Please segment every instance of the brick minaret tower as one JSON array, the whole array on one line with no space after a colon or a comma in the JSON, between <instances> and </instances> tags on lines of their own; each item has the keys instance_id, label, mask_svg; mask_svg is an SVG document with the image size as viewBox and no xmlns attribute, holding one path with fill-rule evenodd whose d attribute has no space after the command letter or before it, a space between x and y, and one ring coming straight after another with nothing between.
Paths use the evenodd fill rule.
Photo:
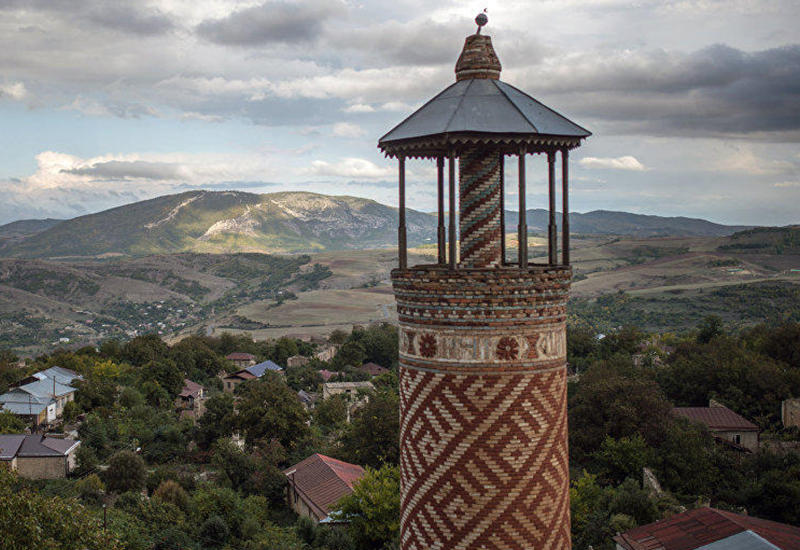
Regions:
<instances>
[{"instance_id":1,"label":"brick minaret tower","mask_svg":"<svg viewBox=\"0 0 800 550\"><path fill-rule=\"evenodd\" d=\"M399 268L392 272L400 325L401 471L401 543L403 550L512 549L570 549L566 396L566 306L570 281L567 182L568 151L580 145L589 132L499 79L501 67L488 36L479 34L486 16L478 16L479 32L467 38L456 68L456 81L381 139L378 147L400 161ZM437 264L407 266L405 219L405 159L424 158L437 160L439 219ZM543 154L548 161L550 214L548 255L544 264L528 263L525 171L527 154ZM504 210L504 157L518 156L520 217L517 229L518 252L516 262L506 262ZM559 263L556 217L555 163L560 152L562 163L562 255ZM445 227L445 158L449 165L449 244ZM460 255L457 259L456 214L459 221ZM456 159L460 181L455 191Z\"/></svg>"}]
</instances>

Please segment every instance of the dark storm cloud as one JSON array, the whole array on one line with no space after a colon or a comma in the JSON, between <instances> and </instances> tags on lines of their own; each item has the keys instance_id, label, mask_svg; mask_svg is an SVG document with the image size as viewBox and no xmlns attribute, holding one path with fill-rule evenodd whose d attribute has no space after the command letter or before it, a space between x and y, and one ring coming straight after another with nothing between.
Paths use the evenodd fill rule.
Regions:
<instances>
[{"instance_id":1,"label":"dark storm cloud","mask_svg":"<svg viewBox=\"0 0 800 550\"><path fill-rule=\"evenodd\" d=\"M72 0L0 0L0 10L17 10L36 11L56 13L67 19L76 19L86 21L105 28L145 36L162 34L174 28L174 24L168 17L158 10L143 7L137 3L127 3L121 0L98 0L79 2Z\"/></svg>"},{"instance_id":2,"label":"dark storm cloud","mask_svg":"<svg viewBox=\"0 0 800 550\"><path fill-rule=\"evenodd\" d=\"M627 133L643 133L655 135L731 135L800 132L800 44L754 52L745 52L723 45L715 45L687 55L677 55L664 52L634 53L581 63L565 74L551 73L543 83L540 79L534 88L559 97L573 112L612 122L615 130Z\"/></svg>"},{"instance_id":3,"label":"dark storm cloud","mask_svg":"<svg viewBox=\"0 0 800 550\"><path fill-rule=\"evenodd\" d=\"M163 180L175 180L181 178L181 166L167 163L140 161L108 161L97 163L88 167L63 170L61 172L66 174L89 176L101 179L140 179Z\"/></svg>"},{"instance_id":4,"label":"dark storm cloud","mask_svg":"<svg viewBox=\"0 0 800 550\"><path fill-rule=\"evenodd\" d=\"M296 43L310 41L318 37L325 21L335 15L338 10L343 10L343 6L333 1L324 0L316 2L269 2L235 12L224 18L204 21L197 26L198 34L208 40L219 44L241 46L254 46L272 43Z\"/></svg>"}]
</instances>

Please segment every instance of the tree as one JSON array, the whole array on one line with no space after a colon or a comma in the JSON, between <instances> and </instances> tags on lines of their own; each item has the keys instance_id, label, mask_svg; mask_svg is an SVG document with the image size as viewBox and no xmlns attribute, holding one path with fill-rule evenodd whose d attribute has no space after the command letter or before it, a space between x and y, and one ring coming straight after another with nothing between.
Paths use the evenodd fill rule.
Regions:
<instances>
[{"instance_id":1,"label":"tree","mask_svg":"<svg viewBox=\"0 0 800 550\"><path fill-rule=\"evenodd\" d=\"M238 490L242 489L248 481L255 468L254 461L232 441L228 438L221 438L213 443L212 448L211 464L224 474L233 489Z\"/></svg>"},{"instance_id":2,"label":"tree","mask_svg":"<svg viewBox=\"0 0 800 550\"><path fill-rule=\"evenodd\" d=\"M75 487L81 499L86 503L96 505L100 503L105 490L105 487L97 474L92 474L84 478L83 478L76 482Z\"/></svg>"},{"instance_id":3,"label":"tree","mask_svg":"<svg viewBox=\"0 0 800 550\"><path fill-rule=\"evenodd\" d=\"M202 417L198 420L196 438L198 445L206 449L218 438L230 436L235 431L236 417L234 410L234 400L233 396L227 393L219 393L206 400L206 410Z\"/></svg>"},{"instance_id":4,"label":"tree","mask_svg":"<svg viewBox=\"0 0 800 550\"><path fill-rule=\"evenodd\" d=\"M172 359L162 359L161 360L153 361L147 363L141 368L140 373L142 381L150 381L155 382L161 387L172 397L178 394L181 390L183 386L184 375Z\"/></svg>"},{"instance_id":5,"label":"tree","mask_svg":"<svg viewBox=\"0 0 800 550\"><path fill-rule=\"evenodd\" d=\"M153 497L161 500L164 502L168 502L174 505L183 511L188 513L189 507L189 496L180 484L172 480L164 480L153 493Z\"/></svg>"},{"instance_id":6,"label":"tree","mask_svg":"<svg viewBox=\"0 0 800 550\"><path fill-rule=\"evenodd\" d=\"M380 548L399 539L400 497L400 482L399 467L390 465L385 465L377 470L367 467L363 477L354 484L352 493L342 498L333 508L350 521L348 530L358 547L365 550Z\"/></svg>"},{"instance_id":7,"label":"tree","mask_svg":"<svg viewBox=\"0 0 800 550\"><path fill-rule=\"evenodd\" d=\"M698 326L698 330L696 338L697 342L701 344L705 344L711 342L714 338L723 334L723 320L718 316L716 315L706 316Z\"/></svg>"},{"instance_id":8,"label":"tree","mask_svg":"<svg viewBox=\"0 0 800 550\"><path fill-rule=\"evenodd\" d=\"M605 477L615 483L619 483L628 478L640 478L644 467L654 465L655 458L653 450L649 447L641 435L637 433L629 437L624 437L617 440L610 437L605 438L599 450L592 455L598 464Z\"/></svg>"},{"instance_id":9,"label":"tree","mask_svg":"<svg viewBox=\"0 0 800 550\"><path fill-rule=\"evenodd\" d=\"M341 394L330 397L317 403L313 411L314 423L327 433L344 425L347 419L347 411L349 404L347 399L344 395Z\"/></svg>"},{"instance_id":10,"label":"tree","mask_svg":"<svg viewBox=\"0 0 800 550\"><path fill-rule=\"evenodd\" d=\"M142 366L149 362L154 362L167 357L169 352L169 348L157 334L148 334L141 336L137 336L123 345L121 354L123 359L135 366Z\"/></svg>"},{"instance_id":11,"label":"tree","mask_svg":"<svg viewBox=\"0 0 800 550\"><path fill-rule=\"evenodd\" d=\"M319 386L324 382L318 370L309 365L305 365L298 367L287 367L286 372L286 382L293 390L297 391L302 390L314 392L318 390Z\"/></svg>"},{"instance_id":12,"label":"tree","mask_svg":"<svg viewBox=\"0 0 800 550\"><path fill-rule=\"evenodd\" d=\"M352 462L378 468L384 463L397 464L399 460L399 398L396 394L386 391L369 394L369 401L355 412L350 425L346 428L341 440L341 452Z\"/></svg>"},{"instance_id":13,"label":"tree","mask_svg":"<svg viewBox=\"0 0 800 550\"><path fill-rule=\"evenodd\" d=\"M294 338L282 337L275 342L272 355L272 360L281 366L285 366L289 357L300 354L299 353L297 342Z\"/></svg>"},{"instance_id":14,"label":"tree","mask_svg":"<svg viewBox=\"0 0 800 550\"><path fill-rule=\"evenodd\" d=\"M310 436L310 431L306 423L308 415L300 403L296 395L284 382L280 375L273 373L267 373L261 378L241 385L238 420L238 425L250 444L259 439L277 439L286 449L295 449L299 442Z\"/></svg>"},{"instance_id":15,"label":"tree","mask_svg":"<svg viewBox=\"0 0 800 550\"><path fill-rule=\"evenodd\" d=\"M104 473L105 482L108 489L113 492L122 493L129 491L139 491L145 487L145 467L144 462L141 457L131 451L124 450L117 453L111 457L108 468Z\"/></svg>"},{"instance_id":16,"label":"tree","mask_svg":"<svg viewBox=\"0 0 800 550\"><path fill-rule=\"evenodd\" d=\"M26 427L26 423L23 420L13 413L9 411L0 411L0 434L19 434L23 433Z\"/></svg>"},{"instance_id":17,"label":"tree","mask_svg":"<svg viewBox=\"0 0 800 550\"><path fill-rule=\"evenodd\" d=\"M9 550L23 550L31 548L46 548L56 550L67 550L77 548L89 550L122 550L123 546L114 534L104 531L99 521L85 508L73 499L63 499L59 497L48 497L30 490L22 485L16 474L0 466L0 532L2 536L3 548Z\"/></svg>"},{"instance_id":18,"label":"tree","mask_svg":"<svg viewBox=\"0 0 800 550\"><path fill-rule=\"evenodd\" d=\"M229 529L224 519L217 515L213 515L206 520L200 527L200 535L206 545L212 548L219 548L226 542L229 536Z\"/></svg>"},{"instance_id":19,"label":"tree","mask_svg":"<svg viewBox=\"0 0 800 550\"><path fill-rule=\"evenodd\" d=\"M366 352L363 345L359 342L351 339L341 346L334 359L335 364L341 367L348 365L358 367L362 365L366 358Z\"/></svg>"},{"instance_id":20,"label":"tree","mask_svg":"<svg viewBox=\"0 0 800 550\"><path fill-rule=\"evenodd\" d=\"M671 414L672 406L663 396L657 384L651 380L624 377L607 366L595 363L581 378L575 393L570 399L569 418L570 451L578 461L585 455L598 450L606 436L618 439L640 434L649 446L656 446L662 439Z\"/></svg>"},{"instance_id":21,"label":"tree","mask_svg":"<svg viewBox=\"0 0 800 550\"><path fill-rule=\"evenodd\" d=\"M83 476L93 471L97 468L98 462L97 453L93 447L92 447L85 444L78 447L75 454L77 463L75 471L76 475Z\"/></svg>"}]
</instances>

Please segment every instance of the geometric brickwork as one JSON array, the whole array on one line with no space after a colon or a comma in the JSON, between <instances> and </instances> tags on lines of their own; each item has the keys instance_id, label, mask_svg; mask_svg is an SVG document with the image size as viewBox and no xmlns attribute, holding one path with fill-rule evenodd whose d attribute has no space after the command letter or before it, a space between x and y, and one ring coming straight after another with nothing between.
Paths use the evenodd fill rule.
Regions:
<instances>
[{"instance_id":1,"label":"geometric brickwork","mask_svg":"<svg viewBox=\"0 0 800 550\"><path fill-rule=\"evenodd\" d=\"M498 154L487 152L482 148L473 148L461 151L459 159L460 233L460 266L477 268L495 266L501 264L501 205L500 158Z\"/></svg>"},{"instance_id":2,"label":"geometric brickwork","mask_svg":"<svg viewBox=\"0 0 800 550\"><path fill-rule=\"evenodd\" d=\"M442 549L570 549L566 396L566 356L565 333L566 305L571 269L554 266L448 270L445 266L419 266L392 273L400 324L400 379L401 547L405 550Z\"/></svg>"}]
</instances>

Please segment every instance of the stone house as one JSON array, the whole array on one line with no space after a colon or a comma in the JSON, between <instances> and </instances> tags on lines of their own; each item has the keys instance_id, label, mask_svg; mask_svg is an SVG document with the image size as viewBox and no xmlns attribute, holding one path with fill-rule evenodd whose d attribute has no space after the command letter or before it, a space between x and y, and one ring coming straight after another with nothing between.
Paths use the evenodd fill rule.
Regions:
<instances>
[{"instance_id":1,"label":"stone house","mask_svg":"<svg viewBox=\"0 0 800 550\"><path fill-rule=\"evenodd\" d=\"M175 406L182 418L187 417L191 418L195 421L201 417L205 410L204 402L205 400L205 391L203 386L188 379L184 379L184 385L182 390L175 400Z\"/></svg>"},{"instance_id":2,"label":"stone house","mask_svg":"<svg viewBox=\"0 0 800 550\"><path fill-rule=\"evenodd\" d=\"M677 407L673 409L673 414L687 418L692 421L704 424L715 438L741 449L753 452L758 451L759 441L759 429L756 425L724 406L712 400L709 407Z\"/></svg>"},{"instance_id":3,"label":"stone house","mask_svg":"<svg viewBox=\"0 0 800 550\"><path fill-rule=\"evenodd\" d=\"M364 470L361 466L344 462L321 454L314 454L284 471L288 481L287 492L288 505L299 515L308 517L317 523L328 518L332 507L343 497L352 493L354 484L363 476Z\"/></svg>"},{"instance_id":4,"label":"stone house","mask_svg":"<svg viewBox=\"0 0 800 550\"><path fill-rule=\"evenodd\" d=\"M261 363L247 367L237 372L223 377L223 389L225 392L232 393L238 385L245 381L260 378L267 372L274 372L280 374L284 374L284 369L272 361L268 360Z\"/></svg>"},{"instance_id":5,"label":"stone house","mask_svg":"<svg viewBox=\"0 0 800 550\"><path fill-rule=\"evenodd\" d=\"M323 400L336 395L344 394L351 399L355 399L359 392L363 390L374 390L374 387L372 383L367 381L361 381L357 382L329 382L323 384Z\"/></svg>"},{"instance_id":6,"label":"stone house","mask_svg":"<svg viewBox=\"0 0 800 550\"><path fill-rule=\"evenodd\" d=\"M373 377L381 375L390 371L386 368L373 362L369 362L362 365L360 369L368 374Z\"/></svg>"},{"instance_id":7,"label":"stone house","mask_svg":"<svg viewBox=\"0 0 800 550\"><path fill-rule=\"evenodd\" d=\"M314 357L319 360L325 362L332 360L335 356L338 350L337 346L333 345L327 345L315 353Z\"/></svg>"},{"instance_id":8,"label":"stone house","mask_svg":"<svg viewBox=\"0 0 800 550\"><path fill-rule=\"evenodd\" d=\"M255 365L257 361L255 356L249 353L238 352L234 352L224 357L231 362L236 366L241 369L245 368L249 366Z\"/></svg>"},{"instance_id":9,"label":"stone house","mask_svg":"<svg viewBox=\"0 0 800 550\"><path fill-rule=\"evenodd\" d=\"M48 479L65 478L74 468L76 464L75 453L80 444L77 440L35 434L33 435L0 435L0 462L23 477L30 479Z\"/></svg>"},{"instance_id":10,"label":"stone house","mask_svg":"<svg viewBox=\"0 0 800 550\"><path fill-rule=\"evenodd\" d=\"M82 376L71 370L56 366L36 373L16 383L4 394L0 395L0 408L14 413L35 426L54 422L62 416L64 408L68 402L74 401L76 389L72 384L76 381L84 380Z\"/></svg>"},{"instance_id":11,"label":"stone house","mask_svg":"<svg viewBox=\"0 0 800 550\"><path fill-rule=\"evenodd\" d=\"M792 398L783 401L781 405L781 418L784 428L793 427L800 427L800 398Z\"/></svg>"}]
</instances>

